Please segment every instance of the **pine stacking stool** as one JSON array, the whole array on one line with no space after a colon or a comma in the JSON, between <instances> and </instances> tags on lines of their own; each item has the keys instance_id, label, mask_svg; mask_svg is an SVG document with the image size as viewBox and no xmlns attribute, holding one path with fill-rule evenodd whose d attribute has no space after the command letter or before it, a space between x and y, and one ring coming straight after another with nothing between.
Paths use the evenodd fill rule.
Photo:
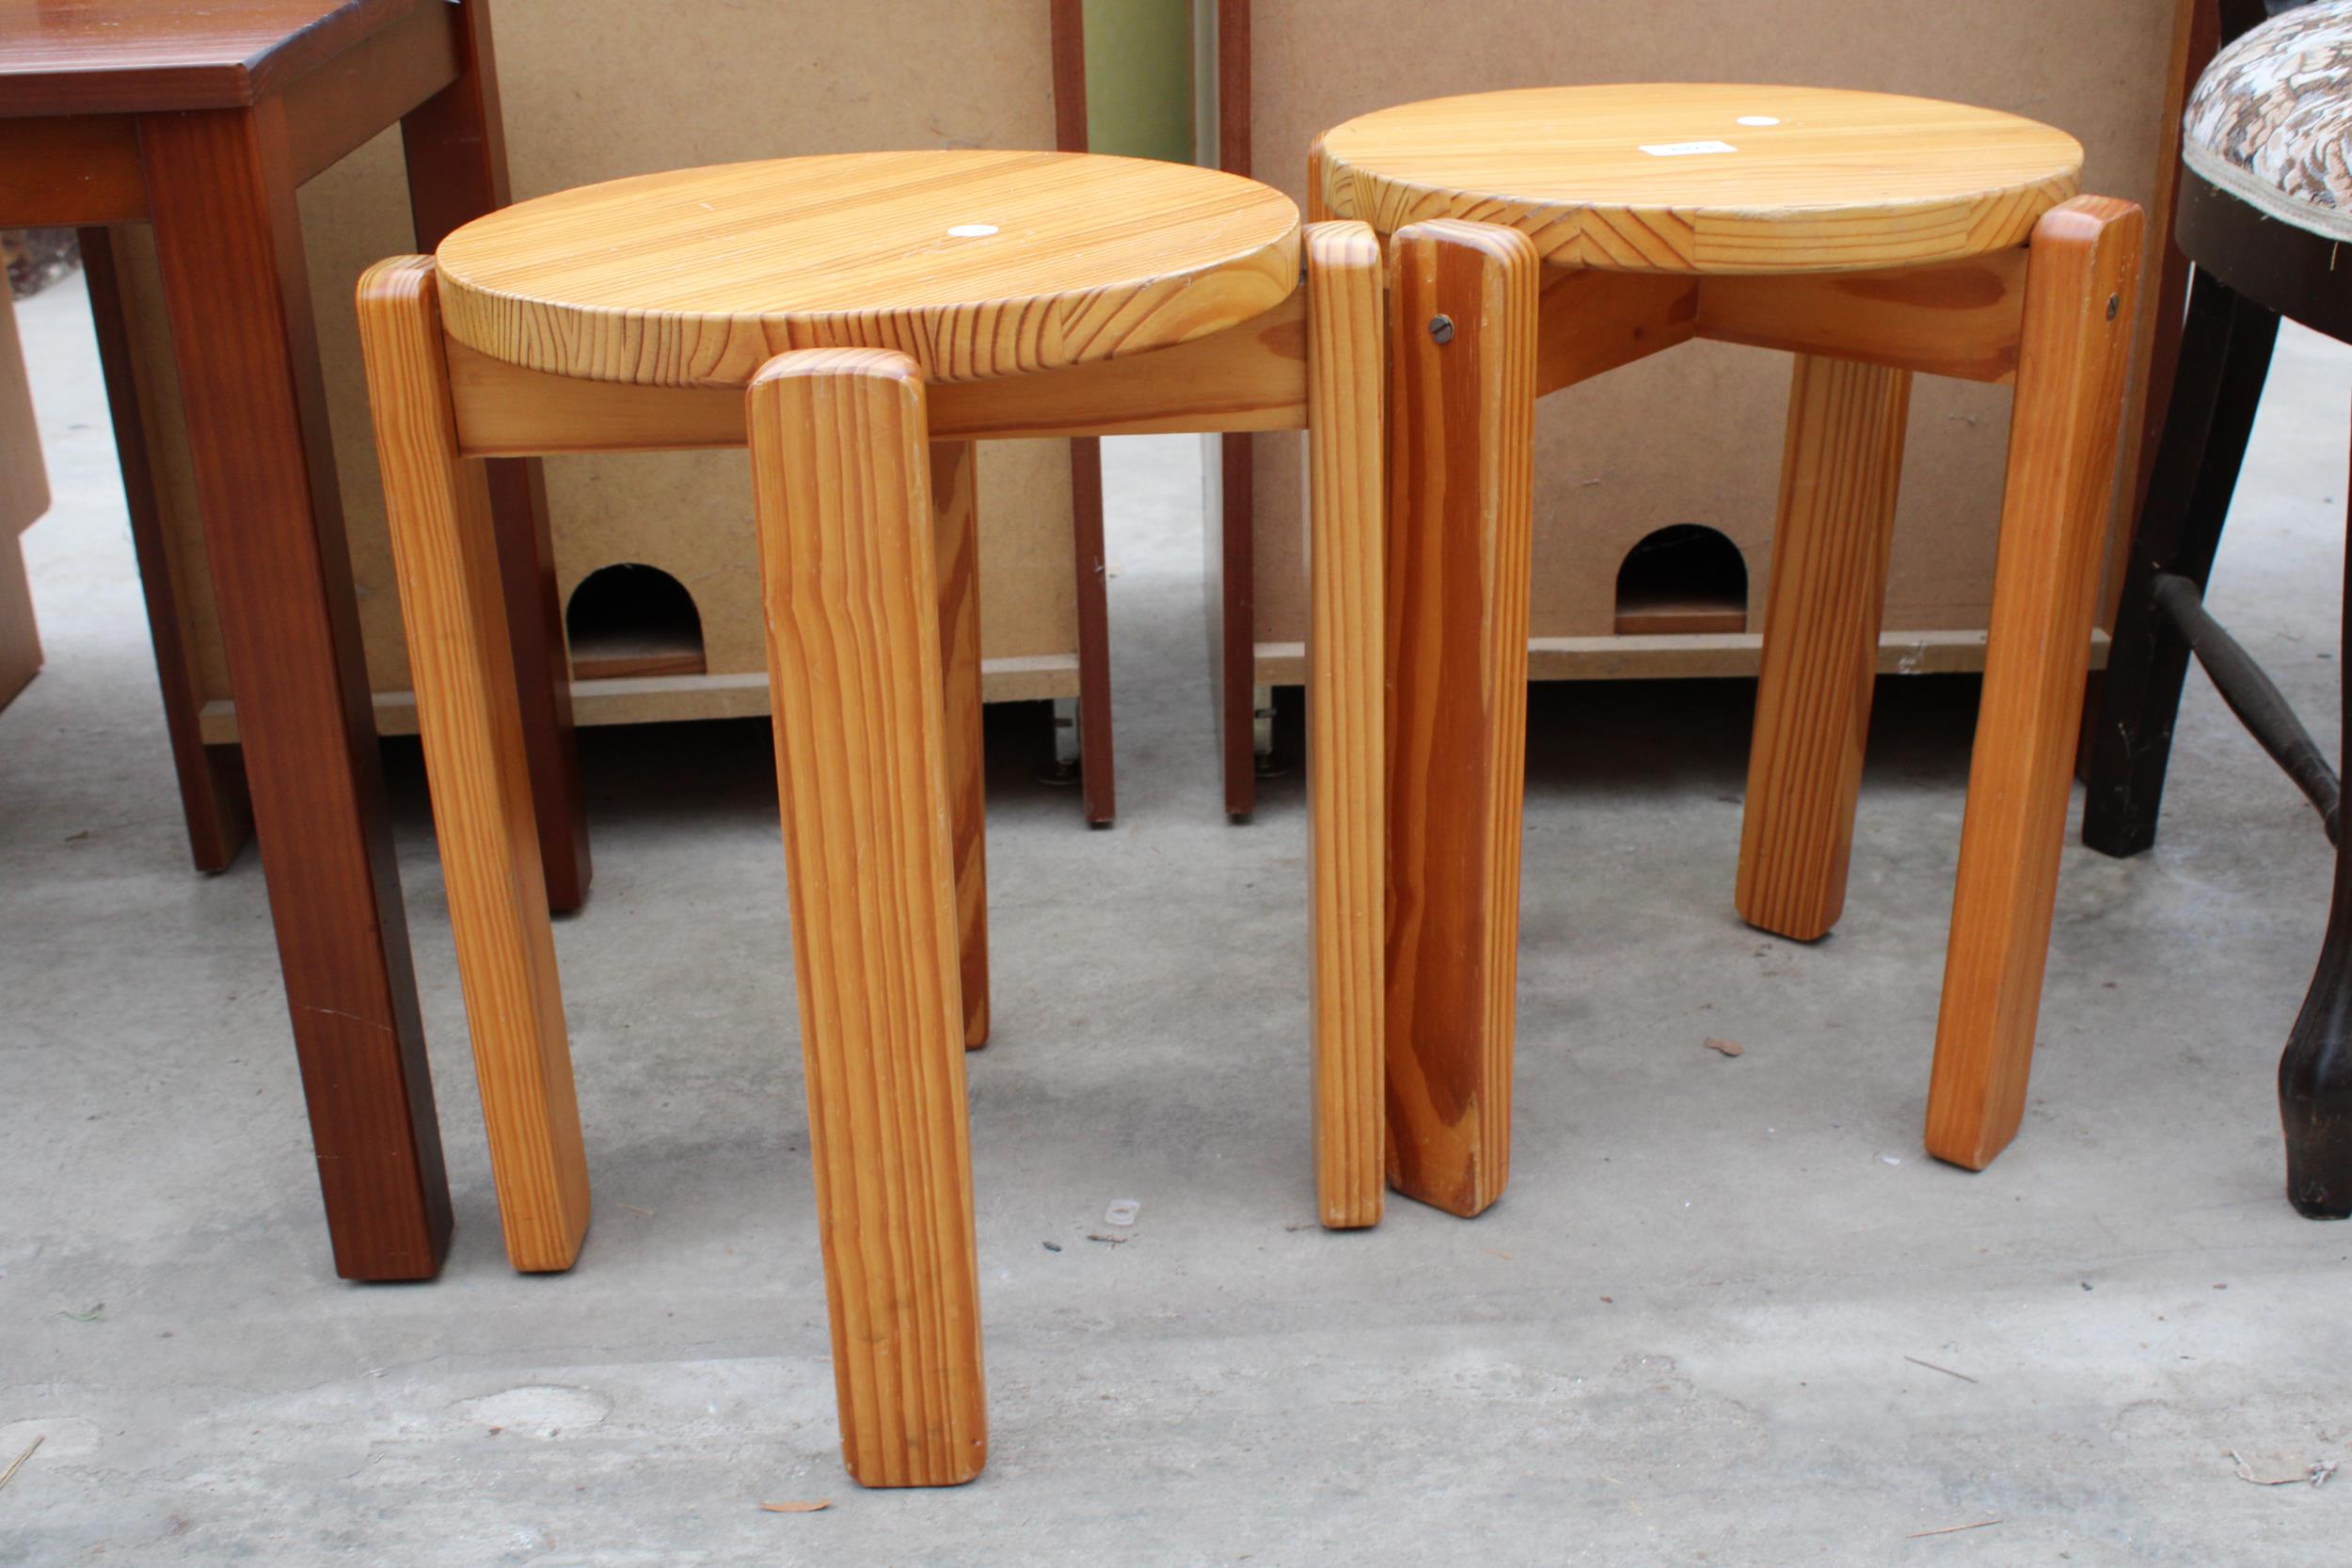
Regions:
<instances>
[{"instance_id":1,"label":"pine stacking stool","mask_svg":"<svg viewBox=\"0 0 2352 1568\"><path fill-rule=\"evenodd\" d=\"M989 1034L972 442L992 437L1308 429L1312 451L1312 1089L1319 1213L1331 1227L1370 1226L1381 1213L1381 528L1386 276L1378 243L1363 224L1301 225L1290 200L1255 182L1189 166L1076 154L967 150L830 155L638 177L528 201L462 228L427 257L383 261L360 281L358 309L430 781L506 1243L518 1269L568 1268L588 1226L588 1185L482 473L485 458L750 445L813 1152L846 1463L866 1484L953 1484L979 1471L986 1439L962 1053ZM1459 225L1435 249L1463 251L1481 232Z\"/></svg>"},{"instance_id":2,"label":"pine stacking stool","mask_svg":"<svg viewBox=\"0 0 2352 1568\"><path fill-rule=\"evenodd\" d=\"M2077 195L2081 147L2062 132L2007 114L1915 98L1770 86L1651 85L1527 89L1437 100L1376 111L1324 134L1310 158L1310 218L1360 219L1383 233L1470 218L1511 231L1487 251L1511 297L1540 301L1510 341L1486 418L1520 433L1536 397L1699 337L1788 350L1794 359L1736 902L1751 925L1801 941L1822 937L1841 912L1871 690L1911 374L1922 372L2016 386L1993 609L1927 1118L1930 1151L1971 1168L1987 1164L2015 1133L2022 1113L2050 927L2128 356L2142 221L2131 203ZM1444 527L1445 443L1422 434L1426 409L1403 396L1391 405L1389 611L1390 876L1387 1050L1391 1115L1445 1133L1404 1143L1440 1161L1470 1207L1488 1200L1505 1170L1523 766L1531 492L1524 448L1483 528ZM1461 331L1458 312L1399 309L1398 345Z\"/></svg>"}]
</instances>

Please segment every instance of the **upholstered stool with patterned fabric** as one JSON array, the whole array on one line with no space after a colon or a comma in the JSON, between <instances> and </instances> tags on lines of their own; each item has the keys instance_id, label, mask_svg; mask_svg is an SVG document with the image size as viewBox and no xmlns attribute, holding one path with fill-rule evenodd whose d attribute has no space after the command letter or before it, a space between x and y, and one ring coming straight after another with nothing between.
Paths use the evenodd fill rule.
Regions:
<instances>
[{"instance_id":1,"label":"upholstered stool with patterned fabric","mask_svg":"<svg viewBox=\"0 0 2352 1568\"><path fill-rule=\"evenodd\" d=\"M2205 610L2202 601L2282 316L2352 342L2352 268L2340 254L2352 236L2352 0L2327 0L2265 21L2257 0L2222 0L2225 46L2198 83L2185 115L2177 241L2197 267L2171 400L2133 545L2094 738L2083 842L2109 855L2131 856L2153 845L2186 661L2194 653L2233 711L2311 800L2339 849L2334 901L2316 974L2281 1059L2279 1079L2291 1201L2310 1217L2352 1217L2352 859L2342 847L2339 777L2275 686Z\"/></svg>"}]
</instances>

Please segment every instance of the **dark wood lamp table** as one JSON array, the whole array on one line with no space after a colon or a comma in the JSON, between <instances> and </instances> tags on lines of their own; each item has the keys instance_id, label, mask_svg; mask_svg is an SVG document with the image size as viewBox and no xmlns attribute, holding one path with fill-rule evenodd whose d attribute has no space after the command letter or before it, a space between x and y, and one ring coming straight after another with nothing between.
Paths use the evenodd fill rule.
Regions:
<instances>
[{"instance_id":1,"label":"dark wood lamp table","mask_svg":"<svg viewBox=\"0 0 2352 1568\"><path fill-rule=\"evenodd\" d=\"M234 847L249 787L338 1274L371 1281L432 1277L446 1251L451 1215L337 487L294 194L301 183L397 121L402 126L417 244L428 251L455 227L506 201L506 178L486 6L473 0L212 0L200 8L110 0L0 0L0 227L82 227L119 429L132 388L104 296L112 272L105 225L152 224L244 754L244 780L211 776L195 735L173 735L197 839ZM535 465L505 461L490 478L550 903L577 906L588 881L545 505ZM143 459L125 450L135 532L142 510Z\"/></svg>"}]
</instances>

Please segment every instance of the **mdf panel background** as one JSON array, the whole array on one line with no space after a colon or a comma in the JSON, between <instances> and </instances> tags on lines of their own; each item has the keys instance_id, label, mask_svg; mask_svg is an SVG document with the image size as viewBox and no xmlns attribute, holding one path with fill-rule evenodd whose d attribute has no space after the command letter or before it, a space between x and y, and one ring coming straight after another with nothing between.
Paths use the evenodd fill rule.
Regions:
<instances>
[{"instance_id":1,"label":"mdf panel background","mask_svg":"<svg viewBox=\"0 0 2352 1568\"><path fill-rule=\"evenodd\" d=\"M1251 172L1303 200L1306 149L1317 133L1373 109L1432 96L1540 85L1669 80L1788 83L1935 96L2004 109L2058 125L2085 144L2084 189L2153 204L2166 156L2162 128L2180 0L1885 0L1859 7L1843 0L1486 0L1449 7L1401 0L1254 0L1251 18ZM1752 673L1762 619L1789 367L1787 355L1719 343L1693 343L1544 400L1539 405L1533 672L1539 677ZM1988 610L2010 404L2008 389L1924 377L1915 383L1891 567L1882 668L1910 670L1979 668ZM1629 550L1654 531L1679 523L1712 527L1736 544L1747 568L1747 630L1739 634L1615 637L1616 574ZM1297 437L1259 436L1256 462L1256 636L1262 682L1297 683L1306 615ZM2150 245L2150 290L2163 246Z\"/></svg>"},{"instance_id":2,"label":"mdf panel background","mask_svg":"<svg viewBox=\"0 0 2352 1568\"><path fill-rule=\"evenodd\" d=\"M1043 0L866 0L854 5L746 6L726 0L677 0L656 7L613 0L496 0L495 40L514 198L658 169L765 157L894 147L1053 147L1056 139L1048 8ZM748 464L740 451L561 458L546 464L559 578L565 595L596 568L628 562L660 568L691 591L701 618L707 674L580 682L575 709L583 723L767 712ZM341 485L380 729L413 730L407 670L351 299L358 274L379 258L415 250L397 130L389 132L302 188L301 206ZM1066 696L1077 690L1070 466L1066 441L986 444L980 468L982 616L990 698ZM234 726L148 231L136 227L119 235L171 555L201 683L207 740L233 739Z\"/></svg>"}]
</instances>

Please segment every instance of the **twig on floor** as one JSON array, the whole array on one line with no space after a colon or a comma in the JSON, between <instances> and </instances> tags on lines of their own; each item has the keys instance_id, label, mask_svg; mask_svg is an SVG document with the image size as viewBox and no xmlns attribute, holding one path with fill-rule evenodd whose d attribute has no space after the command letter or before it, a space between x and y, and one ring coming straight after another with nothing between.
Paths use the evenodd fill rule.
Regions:
<instances>
[{"instance_id":1,"label":"twig on floor","mask_svg":"<svg viewBox=\"0 0 2352 1568\"><path fill-rule=\"evenodd\" d=\"M5 1488L45 1439L45 1434L35 1435L30 1445L0 1474L0 1490Z\"/></svg>"},{"instance_id":2,"label":"twig on floor","mask_svg":"<svg viewBox=\"0 0 2352 1568\"><path fill-rule=\"evenodd\" d=\"M1992 1519L1973 1523L1946 1527L1911 1533L1906 1539L1916 1539L1951 1533L1963 1532L1997 1525L2005 1521L1999 1519Z\"/></svg>"},{"instance_id":3,"label":"twig on floor","mask_svg":"<svg viewBox=\"0 0 2352 1568\"><path fill-rule=\"evenodd\" d=\"M1966 1374L1906 1354L1903 1359L1915 1365L1972 1384L1978 1384L1979 1380Z\"/></svg>"}]
</instances>

